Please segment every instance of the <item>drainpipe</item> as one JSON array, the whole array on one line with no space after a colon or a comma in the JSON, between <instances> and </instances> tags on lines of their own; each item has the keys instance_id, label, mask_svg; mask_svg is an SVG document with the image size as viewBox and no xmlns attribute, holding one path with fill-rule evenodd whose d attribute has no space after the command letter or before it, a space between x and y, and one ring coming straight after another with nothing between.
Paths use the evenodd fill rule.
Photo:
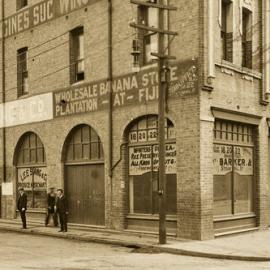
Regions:
<instances>
[{"instance_id":1,"label":"drainpipe","mask_svg":"<svg viewBox=\"0 0 270 270\"><path fill-rule=\"evenodd\" d=\"M263 45L264 58L263 69L264 70L263 75L263 79L265 99L269 102L270 92L270 80L269 76L270 72L270 34L269 35L270 27L270 5L269 0L264 0L263 5L264 22L263 29L264 40Z\"/></svg>"},{"instance_id":2,"label":"drainpipe","mask_svg":"<svg viewBox=\"0 0 270 270\"><path fill-rule=\"evenodd\" d=\"M112 214L113 200L113 183L112 179L113 171L112 165L113 161L113 154L112 156L113 150L113 108L112 101L113 103L112 83L113 77L112 72L113 74L112 59L112 0L108 0L108 75L109 95L108 122L108 137L109 135L108 142L109 144L108 169L110 181L110 206L111 212ZM111 228L112 226L112 219L110 218Z\"/></svg>"},{"instance_id":3,"label":"drainpipe","mask_svg":"<svg viewBox=\"0 0 270 270\"><path fill-rule=\"evenodd\" d=\"M112 113L113 108L112 103L112 79L113 81L112 74L112 25L112 0L108 0L108 73L109 93L109 125L108 129L109 133L109 176L112 177L112 133L113 129L112 122Z\"/></svg>"},{"instance_id":4,"label":"drainpipe","mask_svg":"<svg viewBox=\"0 0 270 270\"><path fill-rule=\"evenodd\" d=\"M4 9L5 7L4 0L2 0L2 15L1 13L2 21L2 40L1 44L2 48L2 53L1 57L2 65L2 98L3 112L2 110L3 116L3 125L1 134L2 136L2 159L3 157L2 164L2 179L1 186L2 188L2 183L6 181L6 139L5 120L5 106L4 108L5 102L5 45L4 26L5 11ZM2 218L2 214L1 212L1 216ZM6 205L5 208L6 210ZM0 197L1 199L1 195Z\"/></svg>"}]
</instances>

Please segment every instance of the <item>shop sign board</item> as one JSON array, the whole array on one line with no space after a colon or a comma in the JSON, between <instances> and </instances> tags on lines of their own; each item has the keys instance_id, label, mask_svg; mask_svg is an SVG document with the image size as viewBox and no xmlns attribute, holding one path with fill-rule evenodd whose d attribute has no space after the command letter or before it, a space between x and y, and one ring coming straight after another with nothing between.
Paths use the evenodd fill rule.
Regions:
<instances>
[{"instance_id":1,"label":"shop sign board","mask_svg":"<svg viewBox=\"0 0 270 270\"><path fill-rule=\"evenodd\" d=\"M92 4L99 0L45 0L31 6L23 8L16 13L8 17L4 21L4 35L6 38L20 33L42 24L50 21L54 19L68 14L74 11L87 6L87 5Z\"/></svg>"},{"instance_id":2,"label":"shop sign board","mask_svg":"<svg viewBox=\"0 0 270 270\"><path fill-rule=\"evenodd\" d=\"M253 175L253 148L250 147L238 146L225 145L215 144L213 153L214 157L213 159L214 175L225 175L230 172L232 172L232 167L233 165L234 172L240 175ZM232 152L233 150L234 162L232 156Z\"/></svg>"},{"instance_id":3,"label":"shop sign board","mask_svg":"<svg viewBox=\"0 0 270 270\"><path fill-rule=\"evenodd\" d=\"M29 168L19 168L18 171L18 188L24 188L25 191L30 191L34 189L36 191L40 190L41 191L46 190L47 186L47 180L48 176L46 167L33 167Z\"/></svg>"},{"instance_id":4,"label":"shop sign board","mask_svg":"<svg viewBox=\"0 0 270 270\"><path fill-rule=\"evenodd\" d=\"M129 148L129 175L142 175L148 172L155 171L157 172L159 167L158 152L158 145L148 145L146 146L133 146ZM176 174L176 143L167 143L165 149L165 162L166 174Z\"/></svg>"},{"instance_id":5,"label":"shop sign board","mask_svg":"<svg viewBox=\"0 0 270 270\"><path fill-rule=\"evenodd\" d=\"M9 127L24 124L43 121L45 120L49 120L53 119L52 93L47 93L45 94L39 95L23 99L13 101L5 103L5 104L1 109L1 127L6 126L4 127Z\"/></svg>"},{"instance_id":6,"label":"shop sign board","mask_svg":"<svg viewBox=\"0 0 270 270\"><path fill-rule=\"evenodd\" d=\"M82 84L62 90L54 92L54 117L60 117L103 110L108 108L109 100L109 95L110 87L112 90L112 104L114 108L137 104L145 104L149 102L158 100L158 76L157 67L153 67L136 73L132 73L122 76L114 78L111 84L107 79L96 82ZM197 62L192 60L183 62L171 64L170 69L169 98L180 97L188 95L192 95L197 93Z\"/></svg>"}]
</instances>

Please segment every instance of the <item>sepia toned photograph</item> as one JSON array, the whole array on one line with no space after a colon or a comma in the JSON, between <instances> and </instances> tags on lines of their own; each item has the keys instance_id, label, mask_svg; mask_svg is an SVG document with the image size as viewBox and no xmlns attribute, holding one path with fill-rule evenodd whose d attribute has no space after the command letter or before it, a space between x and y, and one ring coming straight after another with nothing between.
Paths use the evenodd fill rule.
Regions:
<instances>
[{"instance_id":1,"label":"sepia toned photograph","mask_svg":"<svg viewBox=\"0 0 270 270\"><path fill-rule=\"evenodd\" d=\"M266 270L270 267L270 0L0 0L0 270Z\"/></svg>"}]
</instances>

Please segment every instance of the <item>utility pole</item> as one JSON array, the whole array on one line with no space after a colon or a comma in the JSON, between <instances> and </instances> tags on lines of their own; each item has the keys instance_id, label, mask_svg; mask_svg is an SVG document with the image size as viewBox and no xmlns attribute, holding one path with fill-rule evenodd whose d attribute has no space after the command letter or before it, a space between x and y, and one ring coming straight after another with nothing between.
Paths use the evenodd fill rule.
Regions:
<instances>
[{"instance_id":1,"label":"utility pole","mask_svg":"<svg viewBox=\"0 0 270 270\"><path fill-rule=\"evenodd\" d=\"M159 88L158 111L158 130L159 152L159 171L158 169L159 185L158 191L159 197L159 244L166 244L166 192L165 157L165 101L166 93L168 86L169 71L168 64L168 59L175 59L175 57L170 56L166 55L165 42L165 35L169 35L174 36L178 33L164 29L165 19L165 11L176 10L176 8L171 6L165 5L163 0L157 0L143 1L131 0L131 3L134 4L150 8L158 8L158 28L140 24L132 23L129 26L139 29L150 31L158 34L158 52L150 54L158 58L158 76ZM136 48L132 54L134 55L134 59L138 59L138 55L140 52L139 48Z\"/></svg>"}]
</instances>

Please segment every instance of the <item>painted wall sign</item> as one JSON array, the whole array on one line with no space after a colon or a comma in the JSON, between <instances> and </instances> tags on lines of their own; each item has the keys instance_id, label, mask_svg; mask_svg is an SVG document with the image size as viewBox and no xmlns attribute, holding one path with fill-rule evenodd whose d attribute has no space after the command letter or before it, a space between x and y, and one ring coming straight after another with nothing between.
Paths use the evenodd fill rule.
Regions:
<instances>
[{"instance_id":1,"label":"painted wall sign","mask_svg":"<svg viewBox=\"0 0 270 270\"><path fill-rule=\"evenodd\" d=\"M1 127L5 126L7 127L19 125L28 123L37 122L53 119L52 93L43 94L31 97L10 102L5 103L4 107L1 112Z\"/></svg>"},{"instance_id":2,"label":"painted wall sign","mask_svg":"<svg viewBox=\"0 0 270 270\"><path fill-rule=\"evenodd\" d=\"M75 10L77 10L95 2L99 0L45 0L27 8L25 8L15 14L8 17L4 20L4 36L7 37L17 34L46 22L50 21L58 17L66 15Z\"/></svg>"},{"instance_id":3,"label":"painted wall sign","mask_svg":"<svg viewBox=\"0 0 270 270\"><path fill-rule=\"evenodd\" d=\"M97 82L82 84L67 89L54 92L54 116L59 117L107 109L109 100L109 92L110 86L108 80L103 80ZM113 107L115 108L137 104L145 104L158 99L158 77L157 68L151 68L137 73L133 73L118 77L115 78L112 83L113 99ZM197 66L194 61L187 61L171 65L169 96L172 97L179 97L197 93Z\"/></svg>"},{"instance_id":4,"label":"painted wall sign","mask_svg":"<svg viewBox=\"0 0 270 270\"><path fill-rule=\"evenodd\" d=\"M158 171L159 164L158 155L158 145L150 145L146 146L135 146L129 148L129 175L141 175L153 171ZM176 174L176 143L170 143L166 145L165 164L166 170L166 174Z\"/></svg>"},{"instance_id":5,"label":"painted wall sign","mask_svg":"<svg viewBox=\"0 0 270 270\"><path fill-rule=\"evenodd\" d=\"M227 173L232 172L232 166L234 166L234 172L240 175L253 175L253 149L249 147L235 146L225 145L221 145L215 144L214 149L213 156L214 154L213 163L214 171L214 175L226 175ZM232 156L232 151L234 151L234 163Z\"/></svg>"},{"instance_id":6,"label":"painted wall sign","mask_svg":"<svg viewBox=\"0 0 270 270\"><path fill-rule=\"evenodd\" d=\"M47 168L45 167L36 167L32 168L19 168L18 171L18 188L22 187L23 189L24 187L25 191L30 191L34 189L35 191L42 190L40 191L46 190L47 186L47 177L48 179L47 172Z\"/></svg>"}]
</instances>

